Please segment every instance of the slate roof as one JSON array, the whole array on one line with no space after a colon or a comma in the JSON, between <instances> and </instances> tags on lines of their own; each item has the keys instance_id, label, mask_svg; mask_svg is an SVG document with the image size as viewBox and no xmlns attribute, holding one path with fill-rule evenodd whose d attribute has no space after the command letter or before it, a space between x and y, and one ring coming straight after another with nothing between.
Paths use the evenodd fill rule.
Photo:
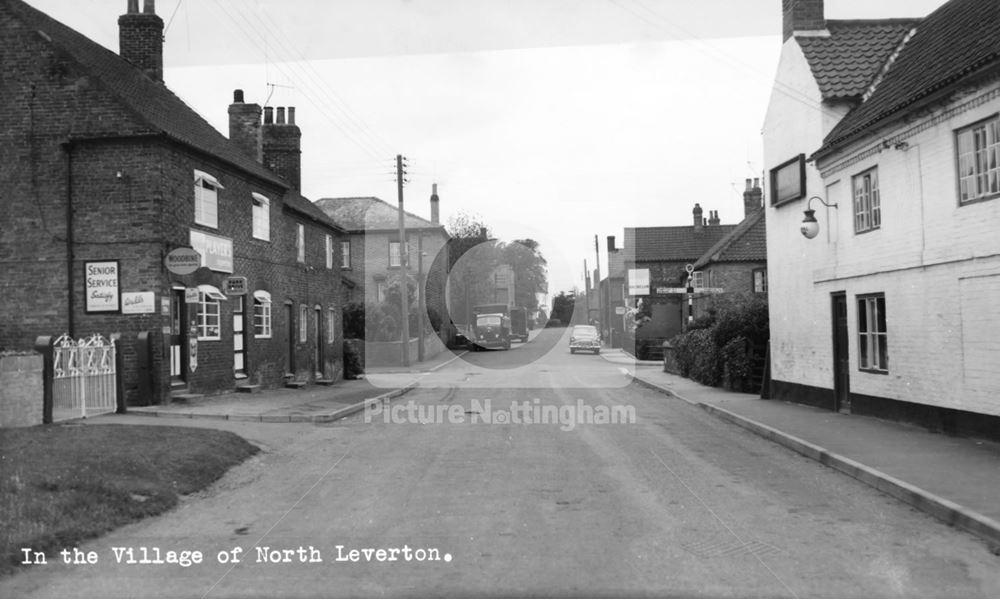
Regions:
<instances>
[{"instance_id":1,"label":"slate roof","mask_svg":"<svg viewBox=\"0 0 1000 599\"><path fill-rule=\"evenodd\" d=\"M625 247L631 259L634 250L634 261L694 262L719 241L734 229L738 225L704 225L696 232L694 225L682 226L625 228Z\"/></svg>"},{"instance_id":2,"label":"slate roof","mask_svg":"<svg viewBox=\"0 0 1000 599\"><path fill-rule=\"evenodd\" d=\"M1 0L0 10L7 12L30 28L41 32L85 72L97 79L108 92L116 97L149 130L145 133L161 133L174 140L212 155L266 181L276 184L284 188L289 187L279 177L245 154L161 83L155 82L126 60L83 35L19 0Z\"/></svg>"},{"instance_id":3,"label":"slate roof","mask_svg":"<svg viewBox=\"0 0 1000 599\"><path fill-rule=\"evenodd\" d=\"M710 263L727 262L755 262L766 261L767 256L766 247L766 210L758 209L745 218L728 234L721 239L694 263L695 270Z\"/></svg>"},{"instance_id":4,"label":"slate roof","mask_svg":"<svg viewBox=\"0 0 1000 599\"><path fill-rule=\"evenodd\" d=\"M1000 2L996 0L952 0L922 20L913 36L904 46L869 98L851 111L830 131L816 156L824 155L875 127L901 116L927 102L932 101L937 92L953 88L992 69L1000 69Z\"/></svg>"},{"instance_id":5,"label":"slate roof","mask_svg":"<svg viewBox=\"0 0 1000 599\"><path fill-rule=\"evenodd\" d=\"M803 52L824 99L840 99L861 98L893 52L897 49L906 34L919 23L919 19L887 19L883 20L826 20L826 26L830 36L796 36L796 40Z\"/></svg>"},{"instance_id":6,"label":"slate roof","mask_svg":"<svg viewBox=\"0 0 1000 599\"><path fill-rule=\"evenodd\" d=\"M284 194L283 201L285 207L327 227L339 233L346 233L347 231L338 224L328 215L311 201L304 197L299 192L290 189Z\"/></svg>"},{"instance_id":7,"label":"slate roof","mask_svg":"<svg viewBox=\"0 0 1000 599\"><path fill-rule=\"evenodd\" d=\"M350 232L379 231L398 231L398 206L386 202L376 197L350 197L348 198L323 198L315 202L316 206L343 228ZM429 221L404 210L404 222L407 229L439 230L445 235L444 226Z\"/></svg>"}]
</instances>

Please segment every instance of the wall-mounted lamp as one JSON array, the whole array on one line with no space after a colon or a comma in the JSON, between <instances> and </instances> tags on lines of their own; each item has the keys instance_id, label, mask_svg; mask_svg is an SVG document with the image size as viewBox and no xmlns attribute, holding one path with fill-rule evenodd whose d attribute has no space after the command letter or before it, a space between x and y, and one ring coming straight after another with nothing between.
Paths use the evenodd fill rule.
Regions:
<instances>
[{"instance_id":1,"label":"wall-mounted lamp","mask_svg":"<svg viewBox=\"0 0 1000 599\"><path fill-rule=\"evenodd\" d=\"M837 208L837 203L829 204L821 198L817 196L811 196L807 202L807 208L804 212L804 218L800 230L803 235L808 239L815 238L819 231L819 225L814 216L815 211L811 209L811 204L812 200L817 200L827 207Z\"/></svg>"}]
</instances>

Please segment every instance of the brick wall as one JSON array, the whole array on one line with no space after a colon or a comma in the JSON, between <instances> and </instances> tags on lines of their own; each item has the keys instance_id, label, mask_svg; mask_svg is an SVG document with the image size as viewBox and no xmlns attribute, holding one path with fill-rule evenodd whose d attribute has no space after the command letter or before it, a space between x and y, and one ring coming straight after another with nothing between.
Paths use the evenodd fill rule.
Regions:
<instances>
[{"instance_id":1,"label":"brick wall","mask_svg":"<svg viewBox=\"0 0 1000 599\"><path fill-rule=\"evenodd\" d=\"M37 353L28 355L8 355L0 356L0 428L7 427L29 426L42 424L43 416L43 357Z\"/></svg>"}]
</instances>

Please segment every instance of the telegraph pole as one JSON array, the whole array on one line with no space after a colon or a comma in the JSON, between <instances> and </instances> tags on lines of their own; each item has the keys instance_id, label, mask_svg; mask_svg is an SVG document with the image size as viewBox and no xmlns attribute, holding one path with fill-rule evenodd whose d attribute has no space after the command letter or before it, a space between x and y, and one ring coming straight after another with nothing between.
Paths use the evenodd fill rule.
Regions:
<instances>
[{"instance_id":1,"label":"telegraph pole","mask_svg":"<svg viewBox=\"0 0 1000 599\"><path fill-rule=\"evenodd\" d=\"M596 257L595 267L596 271L595 276L595 287L597 291L598 325L598 332L601 333L605 324L605 318L603 306L603 300L601 287L600 264L600 260L598 240L598 237L595 233L595 259Z\"/></svg>"},{"instance_id":2,"label":"telegraph pole","mask_svg":"<svg viewBox=\"0 0 1000 599\"><path fill-rule=\"evenodd\" d=\"M409 321L407 271L408 267L408 250L406 246L406 234L404 218L404 211L403 188L405 171L403 169L403 158L400 154L396 156L397 176L398 207L399 248L400 260L401 320L401 358L402 366L409 366L409 354L408 350L409 336Z\"/></svg>"}]
</instances>

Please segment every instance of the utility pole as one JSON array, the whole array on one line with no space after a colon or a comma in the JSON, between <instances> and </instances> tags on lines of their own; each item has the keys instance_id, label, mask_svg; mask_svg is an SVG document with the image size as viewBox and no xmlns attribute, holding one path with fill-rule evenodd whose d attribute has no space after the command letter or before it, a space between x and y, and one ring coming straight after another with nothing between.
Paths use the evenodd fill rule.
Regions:
<instances>
[{"instance_id":1,"label":"utility pole","mask_svg":"<svg viewBox=\"0 0 1000 599\"><path fill-rule=\"evenodd\" d=\"M423 235L423 231L421 228L418 232L418 271L417 282L418 304L418 362L423 362L425 355L425 343L424 339L425 335L424 324L427 312L426 306L424 272L423 271L423 259L424 253L422 247Z\"/></svg>"},{"instance_id":2,"label":"utility pole","mask_svg":"<svg viewBox=\"0 0 1000 599\"><path fill-rule=\"evenodd\" d=\"M401 318L401 358L402 366L409 366L409 354L408 349L409 333L408 286L407 282L408 258L408 249L406 243L406 234L404 216L403 186L404 182L403 158L400 154L396 156L397 176L398 207L399 248L400 262Z\"/></svg>"},{"instance_id":3,"label":"utility pole","mask_svg":"<svg viewBox=\"0 0 1000 599\"><path fill-rule=\"evenodd\" d=\"M606 322L603 307L603 300L601 287L600 264L600 260L598 240L598 237L595 233L595 259L596 257L595 267L596 271L595 276L596 279L595 286L597 293L598 323L598 332L601 333Z\"/></svg>"}]
</instances>

